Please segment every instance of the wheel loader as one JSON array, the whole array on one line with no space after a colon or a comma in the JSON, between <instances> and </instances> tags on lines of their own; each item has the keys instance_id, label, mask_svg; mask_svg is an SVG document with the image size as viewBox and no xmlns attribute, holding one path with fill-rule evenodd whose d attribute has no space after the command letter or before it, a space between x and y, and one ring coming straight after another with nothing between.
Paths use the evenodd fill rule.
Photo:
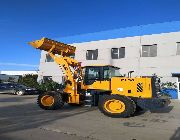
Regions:
<instances>
[{"instance_id":1,"label":"wheel loader","mask_svg":"<svg viewBox=\"0 0 180 140\"><path fill-rule=\"evenodd\" d=\"M119 68L115 66L109 65L99 65L81 66L81 62L77 61L72 57L75 53L76 47L53 40L46 38L42 38L42 39L30 42L28 43L37 49L47 51L52 58L62 70L64 75L65 82L65 88L57 91L46 92L38 96L38 104L42 109L49 110L53 110L58 109L63 107L64 103L71 105L97 106L98 106L99 110L104 114L111 117L126 117L133 116L136 111L140 109L152 109L161 108L167 106L170 102L170 98L162 95L161 94L159 83L159 78L156 76L148 76L131 78L131 70L127 77L123 76L119 73Z\"/></svg>"}]
</instances>

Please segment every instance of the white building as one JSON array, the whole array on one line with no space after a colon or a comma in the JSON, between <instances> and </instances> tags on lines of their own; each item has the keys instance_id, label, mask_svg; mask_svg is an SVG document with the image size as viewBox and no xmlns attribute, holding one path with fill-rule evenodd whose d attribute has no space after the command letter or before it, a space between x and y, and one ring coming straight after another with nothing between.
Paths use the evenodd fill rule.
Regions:
<instances>
[{"instance_id":1,"label":"white building","mask_svg":"<svg viewBox=\"0 0 180 140\"><path fill-rule=\"evenodd\" d=\"M101 64L109 64L114 65L121 68L121 74L127 74L131 70L135 71L132 76L149 76L155 73L164 78L161 80L165 81L180 82L180 78L172 77L172 74L176 74L176 76L180 76L180 63L180 21L175 21L177 22L172 22L153 24L141 26L136 26L132 27L101 32L74 36L65 38L55 39L72 45L76 47L75 59L82 62L82 65ZM51 76L54 81L61 82L62 73L60 69L44 51L42 51L39 69L39 79L41 79L45 76Z\"/></svg>"}]
</instances>

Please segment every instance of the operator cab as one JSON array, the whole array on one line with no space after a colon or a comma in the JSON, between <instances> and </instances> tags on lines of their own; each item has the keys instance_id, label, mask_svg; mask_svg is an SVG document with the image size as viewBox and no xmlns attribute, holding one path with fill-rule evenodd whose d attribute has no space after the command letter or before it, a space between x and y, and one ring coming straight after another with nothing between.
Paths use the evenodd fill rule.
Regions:
<instances>
[{"instance_id":1,"label":"operator cab","mask_svg":"<svg viewBox=\"0 0 180 140\"><path fill-rule=\"evenodd\" d=\"M122 77L122 74L121 76L119 69L120 71L120 68L109 65L105 65L107 66L88 66L84 67L84 84L86 85L90 85L94 83L96 81L104 81L109 80L113 77Z\"/></svg>"}]
</instances>

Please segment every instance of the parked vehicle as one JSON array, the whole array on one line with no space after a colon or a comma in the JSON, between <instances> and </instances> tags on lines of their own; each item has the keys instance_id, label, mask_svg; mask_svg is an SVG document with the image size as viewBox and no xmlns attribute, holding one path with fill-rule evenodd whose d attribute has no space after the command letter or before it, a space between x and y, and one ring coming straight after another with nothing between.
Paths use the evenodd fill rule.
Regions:
<instances>
[{"instance_id":1,"label":"parked vehicle","mask_svg":"<svg viewBox=\"0 0 180 140\"><path fill-rule=\"evenodd\" d=\"M17 83L0 83L0 93L13 94L22 96L20 95L38 94L39 92L37 89L28 87L24 85Z\"/></svg>"}]
</instances>

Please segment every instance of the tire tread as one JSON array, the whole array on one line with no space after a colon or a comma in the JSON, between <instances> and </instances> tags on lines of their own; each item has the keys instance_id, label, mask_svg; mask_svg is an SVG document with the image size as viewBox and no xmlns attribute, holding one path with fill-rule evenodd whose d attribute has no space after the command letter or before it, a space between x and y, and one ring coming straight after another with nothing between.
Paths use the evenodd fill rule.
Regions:
<instances>
[{"instance_id":1,"label":"tire tread","mask_svg":"<svg viewBox=\"0 0 180 140\"><path fill-rule=\"evenodd\" d=\"M54 92L47 92L42 94L41 94L38 96L37 103L38 104L40 108L47 110L56 110L62 108L64 105L64 103L62 99L62 95L60 93ZM46 106L42 105L41 100L42 97L46 95L49 95L53 97L54 99L54 104L51 106Z\"/></svg>"}]
</instances>

